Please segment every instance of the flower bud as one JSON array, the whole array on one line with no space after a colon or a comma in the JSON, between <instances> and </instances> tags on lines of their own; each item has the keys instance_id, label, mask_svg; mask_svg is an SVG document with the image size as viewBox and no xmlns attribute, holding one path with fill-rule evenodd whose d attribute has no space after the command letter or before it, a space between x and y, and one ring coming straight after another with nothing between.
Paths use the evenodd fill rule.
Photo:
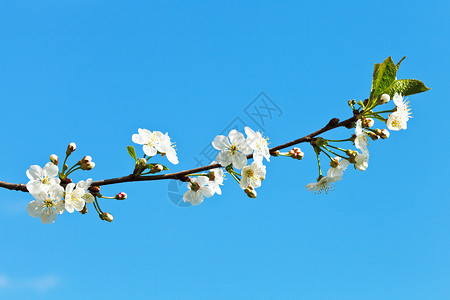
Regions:
<instances>
[{"instance_id":1,"label":"flower bud","mask_svg":"<svg viewBox=\"0 0 450 300\"><path fill-rule=\"evenodd\" d=\"M140 158L138 164L140 167L145 168L147 164L147 160L144 158Z\"/></svg>"},{"instance_id":2,"label":"flower bud","mask_svg":"<svg viewBox=\"0 0 450 300\"><path fill-rule=\"evenodd\" d=\"M92 157L90 156L84 156L79 162L80 165L85 164L86 164L92 161Z\"/></svg>"},{"instance_id":3,"label":"flower bud","mask_svg":"<svg viewBox=\"0 0 450 300\"><path fill-rule=\"evenodd\" d=\"M355 105L356 104L356 100L348 100L348 105L351 107Z\"/></svg>"},{"instance_id":4,"label":"flower bud","mask_svg":"<svg viewBox=\"0 0 450 300\"><path fill-rule=\"evenodd\" d=\"M81 165L81 169L84 170L91 170L95 167L95 163L91 161L91 162L84 164Z\"/></svg>"},{"instance_id":5,"label":"flower bud","mask_svg":"<svg viewBox=\"0 0 450 300\"><path fill-rule=\"evenodd\" d=\"M334 126L339 123L340 120L338 118L335 118L331 119L327 125L328 126Z\"/></svg>"},{"instance_id":6,"label":"flower bud","mask_svg":"<svg viewBox=\"0 0 450 300\"><path fill-rule=\"evenodd\" d=\"M115 197L115 199L120 200L125 200L127 198L127 194L123 192L118 193Z\"/></svg>"},{"instance_id":7,"label":"flower bud","mask_svg":"<svg viewBox=\"0 0 450 300\"><path fill-rule=\"evenodd\" d=\"M100 192L100 187L98 186L90 186L92 187L88 187L90 188L88 189L90 193L94 196L97 196Z\"/></svg>"},{"instance_id":8,"label":"flower bud","mask_svg":"<svg viewBox=\"0 0 450 300\"><path fill-rule=\"evenodd\" d=\"M160 172L165 168L160 164L157 164L155 165L150 169L150 173L152 174Z\"/></svg>"},{"instance_id":9,"label":"flower bud","mask_svg":"<svg viewBox=\"0 0 450 300\"><path fill-rule=\"evenodd\" d=\"M302 160L304 156L304 153L298 148L296 149L298 149L292 157L295 159Z\"/></svg>"},{"instance_id":10,"label":"flower bud","mask_svg":"<svg viewBox=\"0 0 450 300\"><path fill-rule=\"evenodd\" d=\"M387 94L382 94L378 100L378 104L385 104L389 102L390 100L390 96Z\"/></svg>"},{"instance_id":11,"label":"flower bud","mask_svg":"<svg viewBox=\"0 0 450 300\"><path fill-rule=\"evenodd\" d=\"M68 156L73 152L76 150L76 144L73 142L69 144L66 151L66 155Z\"/></svg>"},{"instance_id":12,"label":"flower bud","mask_svg":"<svg viewBox=\"0 0 450 300\"><path fill-rule=\"evenodd\" d=\"M58 165L59 159L57 155L53 154L50 156L50 160L54 165Z\"/></svg>"},{"instance_id":13,"label":"flower bud","mask_svg":"<svg viewBox=\"0 0 450 300\"><path fill-rule=\"evenodd\" d=\"M390 132L386 129L382 129L379 135L382 139L386 139L389 138L390 134Z\"/></svg>"},{"instance_id":14,"label":"flower bud","mask_svg":"<svg viewBox=\"0 0 450 300\"><path fill-rule=\"evenodd\" d=\"M365 118L364 120L363 118L362 125L363 127L370 128L374 125L374 120L371 118Z\"/></svg>"},{"instance_id":15,"label":"flower bud","mask_svg":"<svg viewBox=\"0 0 450 300\"><path fill-rule=\"evenodd\" d=\"M104 212L105 213L99 214L99 217L103 220L110 222L112 222L114 218L113 217L110 213Z\"/></svg>"},{"instance_id":16,"label":"flower bud","mask_svg":"<svg viewBox=\"0 0 450 300\"><path fill-rule=\"evenodd\" d=\"M352 150L348 149L344 152L349 156L349 162L354 163L355 163L355 159L358 153L359 152Z\"/></svg>"},{"instance_id":17,"label":"flower bud","mask_svg":"<svg viewBox=\"0 0 450 300\"><path fill-rule=\"evenodd\" d=\"M257 197L257 193L256 192L252 186L248 186L244 191L247 195L247 196L251 198L255 198Z\"/></svg>"}]
</instances>

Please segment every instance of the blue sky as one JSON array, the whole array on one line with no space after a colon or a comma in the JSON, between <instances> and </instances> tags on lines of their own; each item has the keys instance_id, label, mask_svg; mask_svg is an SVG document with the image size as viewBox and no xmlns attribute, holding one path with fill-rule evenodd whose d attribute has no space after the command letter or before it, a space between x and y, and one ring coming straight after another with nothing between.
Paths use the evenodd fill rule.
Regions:
<instances>
[{"instance_id":1,"label":"blue sky","mask_svg":"<svg viewBox=\"0 0 450 300\"><path fill-rule=\"evenodd\" d=\"M69 142L77 142L76 158L91 154L97 164L93 172L77 174L73 180L110 178L131 173L134 164L125 150L139 127L168 132L177 145L180 164L169 168L174 171L194 167L201 151L237 117L270 138L273 146L305 135L323 126L331 117L349 118L348 99L365 99L369 94L373 65L391 55L395 61L406 55L397 77L422 79L433 90L410 97L413 114L406 131L392 133L389 139L370 143L371 162L366 173L350 169L331 194L316 196L303 188L318 176L312 148L303 143L304 160L272 159L257 199L248 198L229 177L220 196L214 196L197 207L177 207L168 199L168 182L127 183L103 188L104 194L128 193L127 201L104 200L101 207L115 216L114 223L102 222L91 208L87 215L63 213L53 225L45 225L27 214L26 204L33 199L25 193L0 190L1 249L0 268L0 299L72 299L106 297L110 299L137 298L174 299L178 298L227 299L448 299L450 292L449 188L445 175L449 162L447 154L450 144L448 133L449 4L445 1L380 1L376 2L346 1L244 1L77 1L0 1L0 98L2 104L0 166L0 180L27 183L25 172L31 164L44 165L52 152L62 156ZM261 128L245 113L245 109L263 91L281 110ZM345 137L348 131L341 130L325 135L330 138Z\"/></svg>"}]
</instances>

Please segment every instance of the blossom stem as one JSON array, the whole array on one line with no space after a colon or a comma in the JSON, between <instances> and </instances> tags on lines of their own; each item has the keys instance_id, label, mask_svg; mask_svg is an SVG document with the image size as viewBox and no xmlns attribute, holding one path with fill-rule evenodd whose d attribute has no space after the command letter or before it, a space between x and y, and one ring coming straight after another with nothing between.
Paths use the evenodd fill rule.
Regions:
<instances>
[{"instance_id":1,"label":"blossom stem","mask_svg":"<svg viewBox=\"0 0 450 300\"><path fill-rule=\"evenodd\" d=\"M234 173L229 172L234 179L239 183L240 183L240 181Z\"/></svg>"},{"instance_id":2,"label":"blossom stem","mask_svg":"<svg viewBox=\"0 0 450 300\"><path fill-rule=\"evenodd\" d=\"M68 169L66 174L69 175L67 174L71 173L74 168L79 165L78 163L72 166L72 167Z\"/></svg>"},{"instance_id":3,"label":"blossom stem","mask_svg":"<svg viewBox=\"0 0 450 300\"><path fill-rule=\"evenodd\" d=\"M325 139L330 142L342 142L351 141L351 138L347 138L349 139L335 140Z\"/></svg>"},{"instance_id":4,"label":"blossom stem","mask_svg":"<svg viewBox=\"0 0 450 300\"><path fill-rule=\"evenodd\" d=\"M100 207L100 206L97 200L97 197L94 197L94 203L93 201L94 206L99 214L103 214L103 212Z\"/></svg>"},{"instance_id":5,"label":"blossom stem","mask_svg":"<svg viewBox=\"0 0 450 300\"><path fill-rule=\"evenodd\" d=\"M394 112L394 109L390 110L388 110L375 112L371 113L373 115L383 113L390 113Z\"/></svg>"},{"instance_id":6,"label":"blossom stem","mask_svg":"<svg viewBox=\"0 0 450 300\"><path fill-rule=\"evenodd\" d=\"M333 159L327 152L322 150L323 153L330 158L331 162ZM325 147L322 147L325 149L331 152L330 150Z\"/></svg>"},{"instance_id":7,"label":"blossom stem","mask_svg":"<svg viewBox=\"0 0 450 300\"><path fill-rule=\"evenodd\" d=\"M314 150L316 154L318 164L319 174L319 178L323 177L322 176L320 161L319 155L320 149L316 147L314 147Z\"/></svg>"},{"instance_id":8,"label":"blossom stem","mask_svg":"<svg viewBox=\"0 0 450 300\"><path fill-rule=\"evenodd\" d=\"M345 157L334 152L329 149L325 146L323 148L330 152L331 153L335 155L345 159L347 157ZM327 154L324 150L323 152L326 154ZM329 146L331 146L330 144ZM331 160L331 157L330 158Z\"/></svg>"},{"instance_id":9,"label":"blossom stem","mask_svg":"<svg viewBox=\"0 0 450 300\"><path fill-rule=\"evenodd\" d=\"M80 167L75 168L71 170L71 171L66 173L66 177L67 176L77 170L81 169L81 165Z\"/></svg>"},{"instance_id":10,"label":"blossom stem","mask_svg":"<svg viewBox=\"0 0 450 300\"><path fill-rule=\"evenodd\" d=\"M328 146L341 151L345 152L346 150L339 147L334 146L329 144Z\"/></svg>"}]
</instances>

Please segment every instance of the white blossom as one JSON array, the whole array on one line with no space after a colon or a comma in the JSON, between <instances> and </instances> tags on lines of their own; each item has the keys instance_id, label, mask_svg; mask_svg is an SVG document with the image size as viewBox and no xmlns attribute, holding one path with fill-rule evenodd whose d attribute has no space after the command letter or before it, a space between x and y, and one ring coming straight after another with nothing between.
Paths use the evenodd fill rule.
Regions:
<instances>
[{"instance_id":1,"label":"white blossom","mask_svg":"<svg viewBox=\"0 0 450 300\"><path fill-rule=\"evenodd\" d=\"M261 185L261 181L265 179L266 171L266 167L260 163L256 161L255 161L250 165L246 166L241 170L241 174L242 176L240 182L240 187L245 190L246 188L250 186L254 188L260 187Z\"/></svg>"},{"instance_id":2,"label":"white blossom","mask_svg":"<svg viewBox=\"0 0 450 300\"><path fill-rule=\"evenodd\" d=\"M220 185L223 185L224 177L224 172L222 168L217 168L209 171L208 176L207 176L209 180L208 184L214 191L216 193L220 195L221 195L221 190ZM210 164L216 164L216 162L215 161Z\"/></svg>"},{"instance_id":3,"label":"white blossom","mask_svg":"<svg viewBox=\"0 0 450 300\"><path fill-rule=\"evenodd\" d=\"M319 194L323 192L327 193L333 190L335 188L330 184L341 179L343 178L341 177L335 177L325 176L320 178L317 182L310 183L306 185L306 189L309 191L313 191L316 193L314 194Z\"/></svg>"},{"instance_id":4,"label":"white blossom","mask_svg":"<svg viewBox=\"0 0 450 300\"><path fill-rule=\"evenodd\" d=\"M341 157L335 157L334 160L337 164L337 166L335 167L330 167L330 168L327 172L327 176L330 177L335 177L336 179L340 177L338 180L342 179L343 173L346 169L350 163L349 161L345 159L341 161Z\"/></svg>"},{"instance_id":5,"label":"white blossom","mask_svg":"<svg viewBox=\"0 0 450 300\"><path fill-rule=\"evenodd\" d=\"M94 197L88 190L91 185L92 181L92 179L90 178L85 181L82 180L77 183L77 188L84 190L85 193L83 194L82 198L83 198L85 202L90 204L94 202Z\"/></svg>"},{"instance_id":6,"label":"white blossom","mask_svg":"<svg viewBox=\"0 0 450 300\"><path fill-rule=\"evenodd\" d=\"M27 177L31 180L27 184L27 190L31 193L38 193L42 190L47 192L52 185L59 185L60 179L56 177L59 171L57 166L51 162L48 162L43 169L37 165L32 165L26 172Z\"/></svg>"},{"instance_id":7,"label":"white blossom","mask_svg":"<svg viewBox=\"0 0 450 300\"><path fill-rule=\"evenodd\" d=\"M171 140L167 132L165 135L161 135L160 137L161 141L159 145L159 152L163 153L172 164L178 164L179 162L176 151L172 144Z\"/></svg>"},{"instance_id":8,"label":"white blossom","mask_svg":"<svg viewBox=\"0 0 450 300\"><path fill-rule=\"evenodd\" d=\"M363 152L368 153L368 147L367 149L368 141L367 136L363 130L362 123L363 122L359 119L356 123L355 133L356 137L354 141L355 147L359 149Z\"/></svg>"},{"instance_id":9,"label":"white blossom","mask_svg":"<svg viewBox=\"0 0 450 300\"><path fill-rule=\"evenodd\" d=\"M407 122L411 116L411 114L409 106L409 102L403 100L403 98L400 94L396 93L394 94L393 100L396 106L396 111L389 115L387 122L386 120L387 127L391 130L397 131L401 129L407 130Z\"/></svg>"},{"instance_id":10,"label":"white blossom","mask_svg":"<svg viewBox=\"0 0 450 300\"><path fill-rule=\"evenodd\" d=\"M168 133L164 134L158 131L154 131L152 132L146 129L138 128L138 134L132 134L132 141L137 144L143 145L143 150L145 154L151 157L155 156L159 151L163 156L166 155L169 161L174 164L178 164L178 160L177 156L176 151L172 145L170 138L168 135Z\"/></svg>"},{"instance_id":11,"label":"white blossom","mask_svg":"<svg viewBox=\"0 0 450 300\"><path fill-rule=\"evenodd\" d=\"M249 127L245 127L245 132L247 136L246 140L249 146L253 151L253 159L258 162L262 163L263 159L263 156L268 161L270 161L270 154L268 146L268 139L263 137L260 132L256 132L254 131Z\"/></svg>"},{"instance_id":12,"label":"white blossom","mask_svg":"<svg viewBox=\"0 0 450 300\"><path fill-rule=\"evenodd\" d=\"M45 224L52 223L56 220L58 214L62 214L64 211L64 201L62 200L64 193L64 189L59 185L54 185L50 186L46 191L42 189L36 193L30 193L36 199L32 201L27 205L27 209L30 216L35 217L40 217L41 221Z\"/></svg>"},{"instance_id":13,"label":"white blossom","mask_svg":"<svg viewBox=\"0 0 450 300\"><path fill-rule=\"evenodd\" d=\"M358 153L355 158L355 162L354 164L355 168L359 170L360 171L365 171L368 167L369 155L370 154L362 152L364 153Z\"/></svg>"},{"instance_id":14,"label":"white blossom","mask_svg":"<svg viewBox=\"0 0 450 300\"><path fill-rule=\"evenodd\" d=\"M94 199L92 195L86 195L87 191L85 186L90 185L90 180L85 181L87 182L81 181L78 184L70 183L66 185L64 199L66 209L69 213L73 213L76 209L76 211L80 211L85 207L86 199L92 203Z\"/></svg>"},{"instance_id":15,"label":"white blossom","mask_svg":"<svg viewBox=\"0 0 450 300\"><path fill-rule=\"evenodd\" d=\"M208 198L214 195L214 189L210 186L207 185L209 181L208 177L204 176L200 176L192 179L188 184L188 188L189 190L184 193L183 198L183 202L189 202L193 205L198 205L202 203L205 196Z\"/></svg>"},{"instance_id":16,"label":"white blossom","mask_svg":"<svg viewBox=\"0 0 450 300\"><path fill-rule=\"evenodd\" d=\"M247 160L246 155L251 153L252 151L242 133L238 132L239 131L232 129L227 137L220 135L216 136L212 144L214 148L222 151L216 156L216 161L224 167L226 167L231 164L237 169L241 169L247 164Z\"/></svg>"}]
</instances>

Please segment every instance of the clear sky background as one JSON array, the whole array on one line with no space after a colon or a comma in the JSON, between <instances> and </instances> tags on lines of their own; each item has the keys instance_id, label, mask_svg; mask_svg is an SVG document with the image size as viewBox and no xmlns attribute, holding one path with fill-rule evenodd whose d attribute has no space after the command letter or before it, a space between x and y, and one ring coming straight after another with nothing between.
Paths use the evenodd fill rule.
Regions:
<instances>
[{"instance_id":1,"label":"clear sky background","mask_svg":"<svg viewBox=\"0 0 450 300\"><path fill-rule=\"evenodd\" d=\"M446 174L449 168L448 149L450 145L448 134L449 5L447 1L185 1L17 1L0 1L0 85L1 117L0 180L27 183L25 172L31 164L44 165L52 152L62 156L69 142L77 142L76 159L91 154L97 165L93 171L76 174L73 179L102 179L130 174L134 166L125 149L138 127L168 132L177 145L180 164L175 166L162 159L174 172L195 166L200 152L237 117L270 138L273 146L305 135L323 126L332 116L344 119L352 115L346 100L366 98L369 94L373 65L391 55L395 61L406 55L397 77L422 79L433 90L410 97L413 114L406 131L391 133L391 138L370 143L370 164L366 173L350 169L331 194L316 196L304 188L318 176L312 148L303 143L304 160L272 159L257 199L249 199L231 178L226 181L222 196L214 196L197 207L178 207L168 198L168 182L133 183L104 187L104 194L129 193L126 201L104 200L101 207L116 217L111 224L100 220L91 206L88 215L63 213L53 225L45 225L27 214L26 204L33 199L26 193L0 190L0 299L156 298L163 299L450 299L450 191ZM282 110L259 128L244 110L263 91ZM349 131L339 130L324 137L344 138Z\"/></svg>"}]
</instances>

